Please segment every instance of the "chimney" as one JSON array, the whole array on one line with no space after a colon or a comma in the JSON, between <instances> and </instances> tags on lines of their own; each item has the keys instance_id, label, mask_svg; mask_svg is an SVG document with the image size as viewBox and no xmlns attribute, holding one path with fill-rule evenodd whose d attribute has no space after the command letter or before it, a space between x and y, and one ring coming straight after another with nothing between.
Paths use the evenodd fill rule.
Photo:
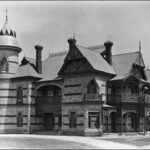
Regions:
<instances>
[{"instance_id":1,"label":"chimney","mask_svg":"<svg viewBox=\"0 0 150 150\"><path fill-rule=\"evenodd\" d=\"M41 52L43 48L43 47L39 45L35 45L36 53L36 69L39 74L42 74L42 59L40 58L42 58L41 54L42 56Z\"/></svg>"},{"instance_id":2,"label":"chimney","mask_svg":"<svg viewBox=\"0 0 150 150\"><path fill-rule=\"evenodd\" d=\"M73 47L76 42L77 41L73 38L74 39L70 38L68 40L69 46L69 50Z\"/></svg>"},{"instance_id":3,"label":"chimney","mask_svg":"<svg viewBox=\"0 0 150 150\"><path fill-rule=\"evenodd\" d=\"M106 51L105 50L106 57L105 58L107 62L111 65L112 65L112 55L111 48L113 45L114 44L110 41L106 41L104 44Z\"/></svg>"}]
</instances>

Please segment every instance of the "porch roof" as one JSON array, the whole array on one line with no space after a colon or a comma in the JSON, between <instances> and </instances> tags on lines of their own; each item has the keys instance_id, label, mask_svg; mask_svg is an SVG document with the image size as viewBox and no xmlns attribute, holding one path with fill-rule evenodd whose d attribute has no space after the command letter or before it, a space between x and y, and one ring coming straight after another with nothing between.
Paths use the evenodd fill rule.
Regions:
<instances>
[{"instance_id":1,"label":"porch roof","mask_svg":"<svg viewBox=\"0 0 150 150\"><path fill-rule=\"evenodd\" d=\"M23 65L22 67L22 65L18 67L18 69L16 73L14 74L13 78L18 78L27 77L42 78L42 76L36 72L34 68L29 64L25 65Z\"/></svg>"},{"instance_id":2,"label":"porch roof","mask_svg":"<svg viewBox=\"0 0 150 150\"><path fill-rule=\"evenodd\" d=\"M112 106L107 104L103 104L103 106L101 107L108 108L115 108L115 106Z\"/></svg>"}]
</instances>

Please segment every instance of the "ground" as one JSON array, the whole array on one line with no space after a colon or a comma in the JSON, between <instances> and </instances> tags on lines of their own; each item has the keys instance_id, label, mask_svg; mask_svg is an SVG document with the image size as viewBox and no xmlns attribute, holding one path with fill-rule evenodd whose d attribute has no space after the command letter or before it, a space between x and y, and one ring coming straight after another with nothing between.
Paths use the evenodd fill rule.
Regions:
<instances>
[{"instance_id":1,"label":"ground","mask_svg":"<svg viewBox=\"0 0 150 150\"><path fill-rule=\"evenodd\" d=\"M144 134L139 135L141 134L132 135L124 134L120 136L116 135L109 135L101 137L103 138L98 138L98 139L106 141L109 141L117 143L122 143L124 144L136 146L138 148L143 149L141 148L146 148L150 149L150 134L142 135Z\"/></svg>"},{"instance_id":2,"label":"ground","mask_svg":"<svg viewBox=\"0 0 150 150\"><path fill-rule=\"evenodd\" d=\"M92 149L97 148L92 146L83 143L71 142L61 140L53 139L45 139L41 138L25 137L17 137L13 136L15 137L0 137L0 149L31 149Z\"/></svg>"},{"instance_id":3,"label":"ground","mask_svg":"<svg viewBox=\"0 0 150 150\"><path fill-rule=\"evenodd\" d=\"M27 134L1 134L0 137L0 149L150 149L150 134L142 135L136 134L138 135L125 135L125 134L120 136L117 134L104 135L101 137L93 137L73 136L67 136L55 135L51 135Z\"/></svg>"}]
</instances>

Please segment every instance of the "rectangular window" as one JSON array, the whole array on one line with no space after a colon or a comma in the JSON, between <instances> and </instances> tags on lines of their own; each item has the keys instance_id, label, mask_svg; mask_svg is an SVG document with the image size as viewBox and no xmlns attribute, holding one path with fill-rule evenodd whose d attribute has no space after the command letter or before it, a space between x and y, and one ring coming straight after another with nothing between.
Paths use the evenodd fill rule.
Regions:
<instances>
[{"instance_id":1,"label":"rectangular window","mask_svg":"<svg viewBox=\"0 0 150 150\"><path fill-rule=\"evenodd\" d=\"M100 123L99 120L99 112L89 112L89 128L99 128Z\"/></svg>"},{"instance_id":2,"label":"rectangular window","mask_svg":"<svg viewBox=\"0 0 150 150\"><path fill-rule=\"evenodd\" d=\"M77 123L76 114L75 112L71 112L70 115L69 123L70 121L69 126L71 128L76 128L77 126L77 125L76 121Z\"/></svg>"},{"instance_id":3,"label":"rectangular window","mask_svg":"<svg viewBox=\"0 0 150 150\"><path fill-rule=\"evenodd\" d=\"M108 94L111 94L111 88L108 88Z\"/></svg>"},{"instance_id":4,"label":"rectangular window","mask_svg":"<svg viewBox=\"0 0 150 150\"><path fill-rule=\"evenodd\" d=\"M22 127L23 125L23 117L22 113L18 113L17 118L17 127Z\"/></svg>"},{"instance_id":5,"label":"rectangular window","mask_svg":"<svg viewBox=\"0 0 150 150\"><path fill-rule=\"evenodd\" d=\"M23 88L22 87L18 87L17 92L17 104L22 104L23 102Z\"/></svg>"}]
</instances>

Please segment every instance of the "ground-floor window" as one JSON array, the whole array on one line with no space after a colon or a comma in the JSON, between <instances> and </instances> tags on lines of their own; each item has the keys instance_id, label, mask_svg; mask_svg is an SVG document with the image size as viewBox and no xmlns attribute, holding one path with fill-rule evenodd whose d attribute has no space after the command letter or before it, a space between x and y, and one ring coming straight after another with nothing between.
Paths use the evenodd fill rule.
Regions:
<instances>
[{"instance_id":1,"label":"ground-floor window","mask_svg":"<svg viewBox=\"0 0 150 150\"><path fill-rule=\"evenodd\" d=\"M60 128L61 126L62 118L60 114L58 121L59 119L59 123L58 124Z\"/></svg>"},{"instance_id":2,"label":"ground-floor window","mask_svg":"<svg viewBox=\"0 0 150 150\"><path fill-rule=\"evenodd\" d=\"M17 119L17 127L22 127L23 125L23 116L21 112L19 114L18 112Z\"/></svg>"},{"instance_id":3,"label":"ground-floor window","mask_svg":"<svg viewBox=\"0 0 150 150\"><path fill-rule=\"evenodd\" d=\"M89 117L88 115L89 121L89 128L99 128L100 123L99 118L99 112L89 112Z\"/></svg>"},{"instance_id":4,"label":"ground-floor window","mask_svg":"<svg viewBox=\"0 0 150 150\"><path fill-rule=\"evenodd\" d=\"M77 126L77 122L76 124L77 120L76 117L76 113L75 112L71 112L70 114L69 125L70 128L76 128Z\"/></svg>"}]
</instances>

